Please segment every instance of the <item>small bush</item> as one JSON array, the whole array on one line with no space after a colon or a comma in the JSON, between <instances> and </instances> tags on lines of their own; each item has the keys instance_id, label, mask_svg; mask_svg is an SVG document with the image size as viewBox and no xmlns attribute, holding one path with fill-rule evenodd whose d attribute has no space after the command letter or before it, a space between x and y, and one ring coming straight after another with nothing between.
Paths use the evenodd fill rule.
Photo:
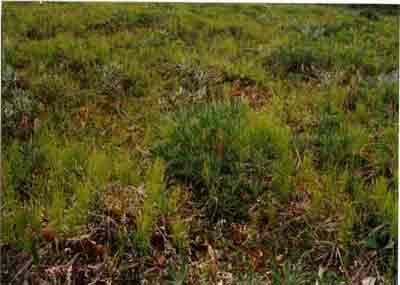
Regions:
<instances>
[{"instance_id":1,"label":"small bush","mask_svg":"<svg viewBox=\"0 0 400 285\"><path fill-rule=\"evenodd\" d=\"M200 104L181 110L166 118L160 129L158 142L154 147L153 151L167 162L167 173L169 177L177 179L188 185L196 186L199 192L197 196L201 196L201 189L207 189L209 201L218 212L224 212L232 217L245 213L238 195L243 192L253 195L268 189L281 196L286 196L289 192L289 179L293 168L289 147L291 135L288 128L280 123L276 118L269 114L257 114L246 104L238 102L226 102L223 103Z\"/></svg>"}]
</instances>

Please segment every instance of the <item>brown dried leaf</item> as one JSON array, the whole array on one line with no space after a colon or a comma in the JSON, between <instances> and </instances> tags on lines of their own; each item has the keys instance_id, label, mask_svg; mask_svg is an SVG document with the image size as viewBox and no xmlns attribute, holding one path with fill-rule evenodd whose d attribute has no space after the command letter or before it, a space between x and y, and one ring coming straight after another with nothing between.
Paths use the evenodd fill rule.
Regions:
<instances>
[{"instance_id":1,"label":"brown dried leaf","mask_svg":"<svg viewBox=\"0 0 400 285\"><path fill-rule=\"evenodd\" d=\"M207 244L208 255L210 256L211 262L211 267L210 267L213 279L215 279L216 276L218 271L218 262L215 251L212 246L208 243Z\"/></svg>"},{"instance_id":2,"label":"brown dried leaf","mask_svg":"<svg viewBox=\"0 0 400 285\"><path fill-rule=\"evenodd\" d=\"M54 240L56 236L55 232L50 229L46 227L47 228L42 229L42 237L48 242L50 242Z\"/></svg>"}]
</instances>

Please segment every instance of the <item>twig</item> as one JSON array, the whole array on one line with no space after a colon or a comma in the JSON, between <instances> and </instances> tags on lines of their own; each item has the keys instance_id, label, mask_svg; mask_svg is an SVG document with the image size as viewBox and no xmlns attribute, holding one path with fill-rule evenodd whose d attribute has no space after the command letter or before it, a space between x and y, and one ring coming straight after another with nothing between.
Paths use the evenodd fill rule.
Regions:
<instances>
[{"instance_id":1,"label":"twig","mask_svg":"<svg viewBox=\"0 0 400 285\"><path fill-rule=\"evenodd\" d=\"M27 269L31 266L33 262L33 258L29 258L31 259L27 262L25 264L16 274L12 281L9 283L12 283L17 280L20 276L21 275L25 273Z\"/></svg>"},{"instance_id":2,"label":"twig","mask_svg":"<svg viewBox=\"0 0 400 285\"><path fill-rule=\"evenodd\" d=\"M81 253L77 253L77 255L76 253L70 262L69 262L67 274L67 285L71 285L72 283L72 268L74 263L77 258Z\"/></svg>"}]
</instances>

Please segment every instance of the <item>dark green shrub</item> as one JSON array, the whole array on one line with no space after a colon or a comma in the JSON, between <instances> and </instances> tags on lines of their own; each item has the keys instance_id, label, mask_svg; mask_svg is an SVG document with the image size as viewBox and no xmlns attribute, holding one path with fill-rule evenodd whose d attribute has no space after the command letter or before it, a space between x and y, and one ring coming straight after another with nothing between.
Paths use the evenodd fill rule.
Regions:
<instances>
[{"instance_id":1,"label":"dark green shrub","mask_svg":"<svg viewBox=\"0 0 400 285\"><path fill-rule=\"evenodd\" d=\"M217 208L216 212L229 214L233 217L242 214L245 207L241 203L240 194L244 193L251 196L266 190L271 190L281 197L286 197L290 189L289 178L292 172L293 168L289 146L291 135L289 129L281 124L276 118L269 114L260 114L250 109L248 105L238 102L223 103L198 104L179 111L167 117L161 124L158 141L153 150L155 154L163 158L167 163L167 175L184 183L195 187L197 196L201 197L203 193L202 189L206 191L209 202Z\"/></svg>"}]
</instances>

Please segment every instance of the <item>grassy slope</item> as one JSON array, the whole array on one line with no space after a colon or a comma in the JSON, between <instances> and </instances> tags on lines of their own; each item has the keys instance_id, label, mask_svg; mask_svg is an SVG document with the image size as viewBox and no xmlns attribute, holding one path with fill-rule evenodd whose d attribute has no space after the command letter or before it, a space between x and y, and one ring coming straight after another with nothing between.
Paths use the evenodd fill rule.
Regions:
<instances>
[{"instance_id":1,"label":"grassy slope","mask_svg":"<svg viewBox=\"0 0 400 285\"><path fill-rule=\"evenodd\" d=\"M394 253L397 243L397 177L398 85L394 77L398 61L398 23L393 11L339 6L270 5L44 4L18 4L4 3L3 7L2 146L3 195L2 200L2 279L9 280L26 264L30 265L19 278L65 282L69 278L85 284L97 278L106 280L147 279L152 283L187 282L198 284L217 282L274 282L278 284L310 284L319 278L322 283L357 282L369 276L377 276L388 283L395 274ZM68 277L68 268L72 268L72 277Z\"/></svg>"}]
</instances>

